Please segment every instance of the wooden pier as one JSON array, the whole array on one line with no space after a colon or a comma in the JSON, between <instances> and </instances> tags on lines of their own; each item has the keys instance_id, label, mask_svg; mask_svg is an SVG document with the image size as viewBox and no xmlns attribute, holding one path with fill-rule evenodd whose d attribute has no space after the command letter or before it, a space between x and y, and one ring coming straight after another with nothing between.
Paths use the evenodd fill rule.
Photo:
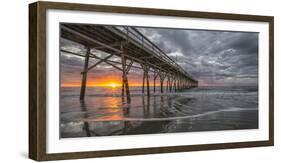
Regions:
<instances>
[{"instance_id":1,"label":"wooden pier","mask_svg":"<svg viewBox=\"0 0 281 163\"><path fill-rule=\"evenodd\" d=\"M86 58L84 60L84 68L82 73L81 71L82 76L80 100L84 100L87 78L87 73L101 63L106 63L111 66L122 72L122 97L126 99L127 103L131 103L130 89L128 75L132 67L143 70L142 92L150 96L150 87L149 78L152 77L153 81L153 92L156 92L156 80L158 79L160 83L160 92L164 93L164 84L166 81L166 91L168 92L177 91L198 86L198 81L191 76L171 58L157 46L134 27L114 26L91 25L81 24L61 24L61 36L62 38L76 42L85 46L88 52L84 55L60 49L63 52ZM91 53L92 48L110 54L103 58ZM120 63L109 59L114 56L120 57ZM93 65L89 65L89 59L94 59L98 61ZM133 65L137 62L139 66ZM153 75L149 76L151 72ZM146 93L145 90L145 84L146 86Z\"/></svg>"}]
</instances>

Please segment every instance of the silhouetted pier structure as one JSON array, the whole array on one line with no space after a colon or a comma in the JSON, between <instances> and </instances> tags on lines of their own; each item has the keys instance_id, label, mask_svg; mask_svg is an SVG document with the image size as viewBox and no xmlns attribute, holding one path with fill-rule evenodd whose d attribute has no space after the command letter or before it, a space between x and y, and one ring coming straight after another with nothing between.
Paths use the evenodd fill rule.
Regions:
<instances>
[{"instance_id":1,"label":"silhouetted pier structure","mask_svg":"<svg viewBox=\"0 0 281 163\"><path fill-rule=\"evenodd\" d=\"M82 80L80 96L80 100L84 100L87 78L87 73L101 63L106 63L119 70L122 72L122 97L126 96L127 104L131 102L130 90L128 76L131 68L141 69L143 72L143 76L142 93L145 93L145 84L146 86L146 92L149 97L150 95L150 86L149 79L150 75L149 72L152 72L153 84L153 92L156 92L156 80L159 79L160 83L160 90L162 94L164 90L164 81L166 81L166 91L172 92L173 91L177 91L198 86L198 81L192 77L179 65L170 57L134 27L114 26L91 25L81 24L61 24L61 37L83 45L87 48L87 53L84 55L60 49L63 52L86 58L84 60L84 68L82 73ZM110 54L102 58L96 55L91 52L91 49L95 49ZM110 58L114 56L117 56L121 58L121 62L110 60ZM89 65L89 59L95 59L99 61L92 65ZM134 65L134 63L138 63L138 65Z\"/></svg>"}]
</instances>

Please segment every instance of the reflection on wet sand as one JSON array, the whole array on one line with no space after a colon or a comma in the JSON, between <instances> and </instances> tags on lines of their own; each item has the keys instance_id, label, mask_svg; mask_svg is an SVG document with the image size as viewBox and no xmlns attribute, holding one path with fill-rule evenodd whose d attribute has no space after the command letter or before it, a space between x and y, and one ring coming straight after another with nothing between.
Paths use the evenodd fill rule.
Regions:
<instances>
[{"instance_id":1,"label":"reflection on wet sand","mask_svg":"<svg viewBox=\"0 0 281 163\"><path fill-rule=\"evenodd\" d=\"M86 106L84 101L80 101L80 103L81 111L84 112L84 118L87 118L88 117L87 110ZM85 130L86 136L90 137L91 135L91 133L89 127L89 123L86 121L84 121L84 125L83 130Z\"/></svg>"},{"instance_id":2,"label":"reflection on wet sand","mask_svg":"<svg viewBox=\"0 0 281 163\"><path fill-rule=\"evenodd\" d=\"M83 118L80 120L83 120L83 129L85 132L86 136L90 137L93 136L101 136L95 130L96 126L99 128L105 127L109 130L112 130L107 126L112 126L116 125L120 126L122 124L123 127L121 129L113 130L110 132L106 134L108 135L123 134L129 131L132 127L131 122L126 120L127 117L130 117L130 105L123 105L122 110L121 112L116 112L115 109L117 109L118 105L118 100L114 99L116 100L106 100L108 105L112 109L108 109L107 112L111 113L115 113L113 114L104 116L97 118L89 117L87 107L85 102L80 100L80 104L81 110L84 114ZM151 117L150 114L154 113L150 111L150 99L151 97L146 96L142 96L142 116L143 118L147 118ZM153 110L157 107L156 96L153 96ZM162 108L164 100L162 96L161 97L161 104L162 104L160 108Z\"/></svg>"}]
</instances>

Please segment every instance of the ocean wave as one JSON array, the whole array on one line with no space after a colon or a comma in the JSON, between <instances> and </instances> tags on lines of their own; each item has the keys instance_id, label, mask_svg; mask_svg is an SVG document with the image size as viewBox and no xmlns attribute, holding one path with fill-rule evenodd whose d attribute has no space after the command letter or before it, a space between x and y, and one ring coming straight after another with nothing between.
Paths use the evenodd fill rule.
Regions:
<instances>
[{"instance_id":1,"label":"ocean wave","mask_svg":"<svg viewBox=\"0 0 281 163\"><path fill-rule=\"evenodd\" d=\"M231 108L219 110L214 111L210 111L202 113L192 115L180 116L174 117L170 117L152 118L136 118L126 117L122 117L119 119L115 119L113 120L100 118L96 119L90 119L86 118L80 119L81 121L94 122L105 122L122 121L141 121L145 122L146 121L168 121L175 120L188 119L201 117L209 115L216 114L224 112L230 112L247 111L256 111L259 109L257 108L247 108L231 107Z\"/></svg>"}]
</instances>

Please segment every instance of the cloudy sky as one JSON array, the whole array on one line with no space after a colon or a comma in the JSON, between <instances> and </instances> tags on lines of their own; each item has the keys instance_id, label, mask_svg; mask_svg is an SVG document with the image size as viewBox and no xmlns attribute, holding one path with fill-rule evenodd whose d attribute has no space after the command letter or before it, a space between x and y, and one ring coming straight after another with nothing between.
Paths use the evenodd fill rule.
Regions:
<instances>
[{"instance_id":1,"label":"cloudy sky","mask_svg":"<svg viewBox=\"0 0 281 163\"><path fill-rule=\"evenodd\" d=\"M153 28L138 28L138 30L146 36L170 56L176 60L184 69L196 79L199 80L199 85L230 86L253 86L257 85L258 65L258 33L234 32L195 30L165 29ZM62 82L65 86L75 83L79 85L81 78L80 72L81 72L83 65L83 60L78 57L74 57L65 53L62 53L61 58L61 76ZM115 82L120 81L121 72L105 64L102 64L89 73L89 83L93 85L98 85L98 83L107 81L110 82ZM83 54L87 51L82 46L66 40L62 39L61 48ZM131 83L137 85L141 76L141 71L133 69L130 73L129 79ZM103 57L107 54L93 50L94 53ZM112 58L112 60L118 61L118 58ZM92 60L90 65L97 61Z\"/></svg>"}]
</instances>

